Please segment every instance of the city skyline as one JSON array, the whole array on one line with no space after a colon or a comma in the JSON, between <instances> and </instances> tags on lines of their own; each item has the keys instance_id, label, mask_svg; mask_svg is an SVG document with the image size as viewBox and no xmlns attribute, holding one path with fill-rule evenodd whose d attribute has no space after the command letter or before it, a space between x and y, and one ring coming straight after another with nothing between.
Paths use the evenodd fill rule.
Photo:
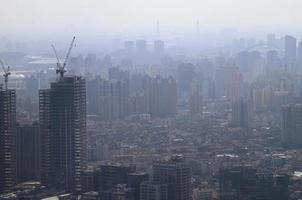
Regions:
<instances>
[{"instance_id":1,"label":"city skyline","mask_svg":"<svg viewBox=\"0 0 302 200\"><path fill-rule=\"evenodd\" d=\"M247 2L236 0L222 1L216 0L194 1L196 0L183 1L179 0L149 1L128 0L124 1L110 1L106 0L102 1L91 0L85 1L73 1L69 0L59 1L42 1L30 0L25 2L17 0L9 1L4 0L4 6L0 10L3 16L0 21L1 26L3 30L2 34L7 34L23 37L44 39L48 37L65 37L69 34L76 34L88 39L92 36L103 35L133 36L134 35L157 35L157 22L159 25L159 33L166 35L188 33L192 33L196 32L196 24L198 21L200 33L206 33L217 32L226 28L231 28L245 33L252 32L259 33L260 31L284 33L284 28L298 35L302 33L301 32L298 25L302 18L299 8L302 4L300 1L296 0L285 1L285 0L276 1L270 0L258 0Z\"/></svg>"}]
</instances>

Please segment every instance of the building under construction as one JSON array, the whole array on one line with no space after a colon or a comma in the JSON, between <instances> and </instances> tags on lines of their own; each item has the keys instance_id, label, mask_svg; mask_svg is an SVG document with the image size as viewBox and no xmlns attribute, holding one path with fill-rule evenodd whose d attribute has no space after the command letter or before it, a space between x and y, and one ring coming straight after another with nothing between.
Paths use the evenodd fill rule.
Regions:
<instances>
[{"instance_id":1,"label":"building under construction","mask_svg":"<svg viewBox=\"0 0 302 200\"><path fill-rule=\"evenodd\" d=\"M15 147L15 142L16 108L16 91L9 89L4 89L0 88L0 173L0 193L9 191L16 183L16 168Z\"/></svg>"},{"instance_id":2,"label":"building under construction","mask_svg":"<svg viewBox=\"0 0 302 200\"><path fill-rule=\"evenodd\" d=\"M86 96L85 79L78 76L66 76L58 78L58 81L51 83L50 89L42 90L39 91L39 109L40 127L42 135L42 180L43 184L74 193L81 192L82 188L81 183L82 173L86 163Z\"/></svg>"}]
</instances>

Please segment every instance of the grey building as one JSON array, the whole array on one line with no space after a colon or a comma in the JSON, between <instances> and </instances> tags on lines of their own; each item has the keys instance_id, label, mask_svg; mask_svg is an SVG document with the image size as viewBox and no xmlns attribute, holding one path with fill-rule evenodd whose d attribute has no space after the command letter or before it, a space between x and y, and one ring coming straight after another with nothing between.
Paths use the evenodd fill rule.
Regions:
<instances>
[{"instance_id":1,"label":"grey building","mask_svg":"<svg viewBox=\"0 0 302 200\"><path fill-rule=\"evenodd\" d=\"M67 76L59 79L55 82L51 83L50 89L40 90L40 125L42 133L43 151L42 159L43 163L42 169L43 177L42 181L47 185L54 186L67 192L78 193L82 191L81 181L82 173L85 168L86 160L86 94L85 79L78 76Z\"/></svg>"},{"instance_id":2,"label":"grey building","mask_svg":"<svg viewBox=\"0 0 302 200\"><path fill-rule=\"evenodd\" d=\"M6 90L0 89L0 173L0 193L9 191L11 187L15 186L16 180L16 169L15 148L15 137L16 115L16 90Z\"/></svg>"},{"instance_id":3,"label":"grey building","mask_svg":"<svg viewBox=\"0 0 302 200\"><path fill-rule=\"evenodd\" d=\"M191 169L183 159L183 158L176 157L168 161L163 161L153 163L153 181L157 183L175 185L171 188L169 188L168 195L168 199L181 200L190 200L191 198L192 193L191 182Z\"/></svg>"}]
</instances>

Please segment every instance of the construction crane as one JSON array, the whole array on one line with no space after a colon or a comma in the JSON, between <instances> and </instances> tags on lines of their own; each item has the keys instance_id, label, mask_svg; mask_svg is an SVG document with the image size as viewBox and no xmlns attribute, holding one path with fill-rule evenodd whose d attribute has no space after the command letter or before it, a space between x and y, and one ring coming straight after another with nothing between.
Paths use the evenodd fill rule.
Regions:
<instances>
[{"instance_id":1,"label":"construction crane","mask_svg":"<svg viewBox=\"0 0 302 200\"><path fill-rule=\"evenodd\" d=\"M63 78L64 74L66 71L66 69L65 69L67 65L68 60L72 49L74 45L75 39L75 37L73 37L73 38L70 45L66 55L65 58L64 62L62 64L59 58L56 50L54 45L51 45L57 60L57 65L56 74L60 74L60 78Z\"/></svg>"},{"instance_id":2,"label":"construction crane","mask_svg":"<svg viewBox=\"0 0 302 200\"><path fill-rule=\"evenodd\" d=\"M2 60L0 60L0 63L2 67L3 71L4 75L3 73L5 84L5 88L7 91L8 83L8 76L11 75L10 70L10 66L5 67L5 66Z\"/></svg>"}]
</instances>

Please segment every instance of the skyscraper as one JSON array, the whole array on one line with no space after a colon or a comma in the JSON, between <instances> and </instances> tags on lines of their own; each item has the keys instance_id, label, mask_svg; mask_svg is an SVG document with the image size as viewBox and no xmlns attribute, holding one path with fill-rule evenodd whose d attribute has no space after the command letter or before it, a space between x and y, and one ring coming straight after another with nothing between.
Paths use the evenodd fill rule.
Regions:
<instances>
[{"instance_id":1,"label":"skyscraper","mask_svg":"<svg viewBox=\"0 0 302 200\"><path fill-rule=\"evenodd\" d=\"M114 187L115 185L120 184L126 184L127 182L127 174L129 173L133 173L135 170L135 166L129 165L113 164L108 163L110 164L105 164L100 167L101 170L99 178L100 178L100 190L108 190Z\"/></svg>"},{"instance_id":2,"label":"skyscraper","mask_svg":"<svg viewBox=\"0 0 302 200\"><path fill-rule=\"evenodd\" d=\"M134 198L134 200L141 200L140 193L140 187L141 183L148 180L148 174L143 172L142 173L136 172L132 173L128 173L127 176L127 185L132 188L133 188Z\"/></svg>"},{"instance_id":3,"label":"skyscraper","mask_svg":"<svg viewBox=\"0 0 302 200\"><path fill-rule=\"evenodd\" d=\"M301 147L302 145L302 105L298 104L297 105L293 104L291 104L282 107L282 120L283 142L286 146L293 147Z\"/></svg>"},{"instance_id":4,"label":"skyscraper","mask_svg":"<svg viewBox=\"0 0 302 200\"><path fill-rule=\"evenodd\" d=\"M177 85L175 79L172 77L164 78L160 76L153 78L149 76L145 76L143 82L144 93L144 97L146 101L147 108L147 112L154 116L172 116L176 114L177 112Z\"/></svg>"},{"instance_id":5,"label":"skyscraper","mask_svg":"<svg viewBox=\"0 0 302 200\"><path fill-rule=\"evenodd\" d=\"M127 53L133 53L134 51L134 41L125 41L124 43L124 47Z\"/></svg>"},{"instance_id":6,"label":"skyscraper","mask_svg":"<svg viewBox=\"0 0 302 200\"><path fill-rule=\"evenodd\" d=\"M289 199L289 195L288 184L289 179L288 175L282 174L274 174L268 171L260 171L259 169L255 169L249 166L231 166L233 167L223 168L219 170L219 192L221 200L258 200L262 199L271 200L285 200Z\"/></svg>"},{"instance_id":7,"label":"skyscraper","mask_svg":"<svg viewBox=\"0 0 302 200\"><path fill-rule=\"evenodd\" d=\"M141 196L141 200L167 200L171 199L172 200L172 198L169 198L169 184L164 184L153 182L146 181L146 182L141 183L140 190Z\"/></svg>"},{"instance_id":8,"label":"skyscraper","mask_svg":"<svg viewBox=\"0 0 302 200\"><path fill-rule=\"evenodd\" d=\"M61 77L58 81L51 83L50 89L40 90L40 124L43 135L42 134L43 144L43 154L42 158L43 162L42 173L47 177L41 180L45 180L47 185L62 189L68 192L77 193L82 190L81 181L82 173L85 167L86 159L86 96L85 79L77 76L72 76L68 77Z\"/></svg>"},{"instance_id":9,"label":"skyscraper","mask_svg":"<svg viewBox=\"0 0 302 200\"><path fill-rule=\"evenodd\" d=\"M156 40L155 42L154 40L154 53L158 54L159 55L163 54L164 52L165 44L164 46L164 41L160 40Z\"/></svg>"},{"instance_id":10,"label":"skyscraper","mask_svg":"<svg viewBox=\"0 0 302 200\"><path fill-rule=\"evenodd\" d=\"M174 192L172 192L174 196L173 199L176 200L190 200L191 198L191 170L190 166L187 165L183 159L184 158L175 157L177 158L172 158L171 160L162 162L155 162L153 165L153 181L157 183L166 184L174 184ZM168 199L172 199L170 198L168 197Z\"/></svg>"},{"instance_id":11,"label":"skyscraper","mask_svg":"<svg viewBox=\"0 0 302 200\"><path fill-rule=\"evenodd\" d=\"M0 193L8 191L16 182L16 169L15 148L15 136L16 114L16 90L5 89L5 90L1 89L0 92L0 173Z\"/></svg>"},{"instance_id":12,"label":"skyscraper","mask_svg":"<svg viewBox=\"0 0 302 200\"><path fill-rule=\"evenodd\" d=\"M40 166L41 160L40 162L41 144L40 135L38 123L34 123L29 125L18 125L16 133L16 149L17 171L17 179L18 183L28 181L40 181Z\"/></svg>"},{"instance_id":13,"label":"skyscraper","mask_svg":"<svg viewBox=\"0 0 302 200\"><path fill-rule=\"evenodd\" d=\"M291 66L292 65L293 65L296 60L297 44L296 45L297 41L296 38L287 35L286 37L285 35L284 43L285 47L284 45L285 51L285 60L286 64Z\"/></svg>"},{"instance_id":14,"label":"skyscraper","mask_svg":"<svg viewBox=\"0 0 302 200\"><path fill-rule=\"evenodd\" d=\"M243 127L248 127L249 117L249 111L248 102L245 100L241 99L232 102L232 124L236 126Z\"/></svg>"},{"instance_id":15,"label":"skyscraper","mask_svg":"<svg viewBox=\"0 0 302 200\"><path fill-rule=\"evenodd\" d=\"M202 114L203 101L202 90L202 81L200 80L194 80L191 84L191 90L189 98L189 108L191 113L194 114Z\"/></svg>"}]
</instances>

